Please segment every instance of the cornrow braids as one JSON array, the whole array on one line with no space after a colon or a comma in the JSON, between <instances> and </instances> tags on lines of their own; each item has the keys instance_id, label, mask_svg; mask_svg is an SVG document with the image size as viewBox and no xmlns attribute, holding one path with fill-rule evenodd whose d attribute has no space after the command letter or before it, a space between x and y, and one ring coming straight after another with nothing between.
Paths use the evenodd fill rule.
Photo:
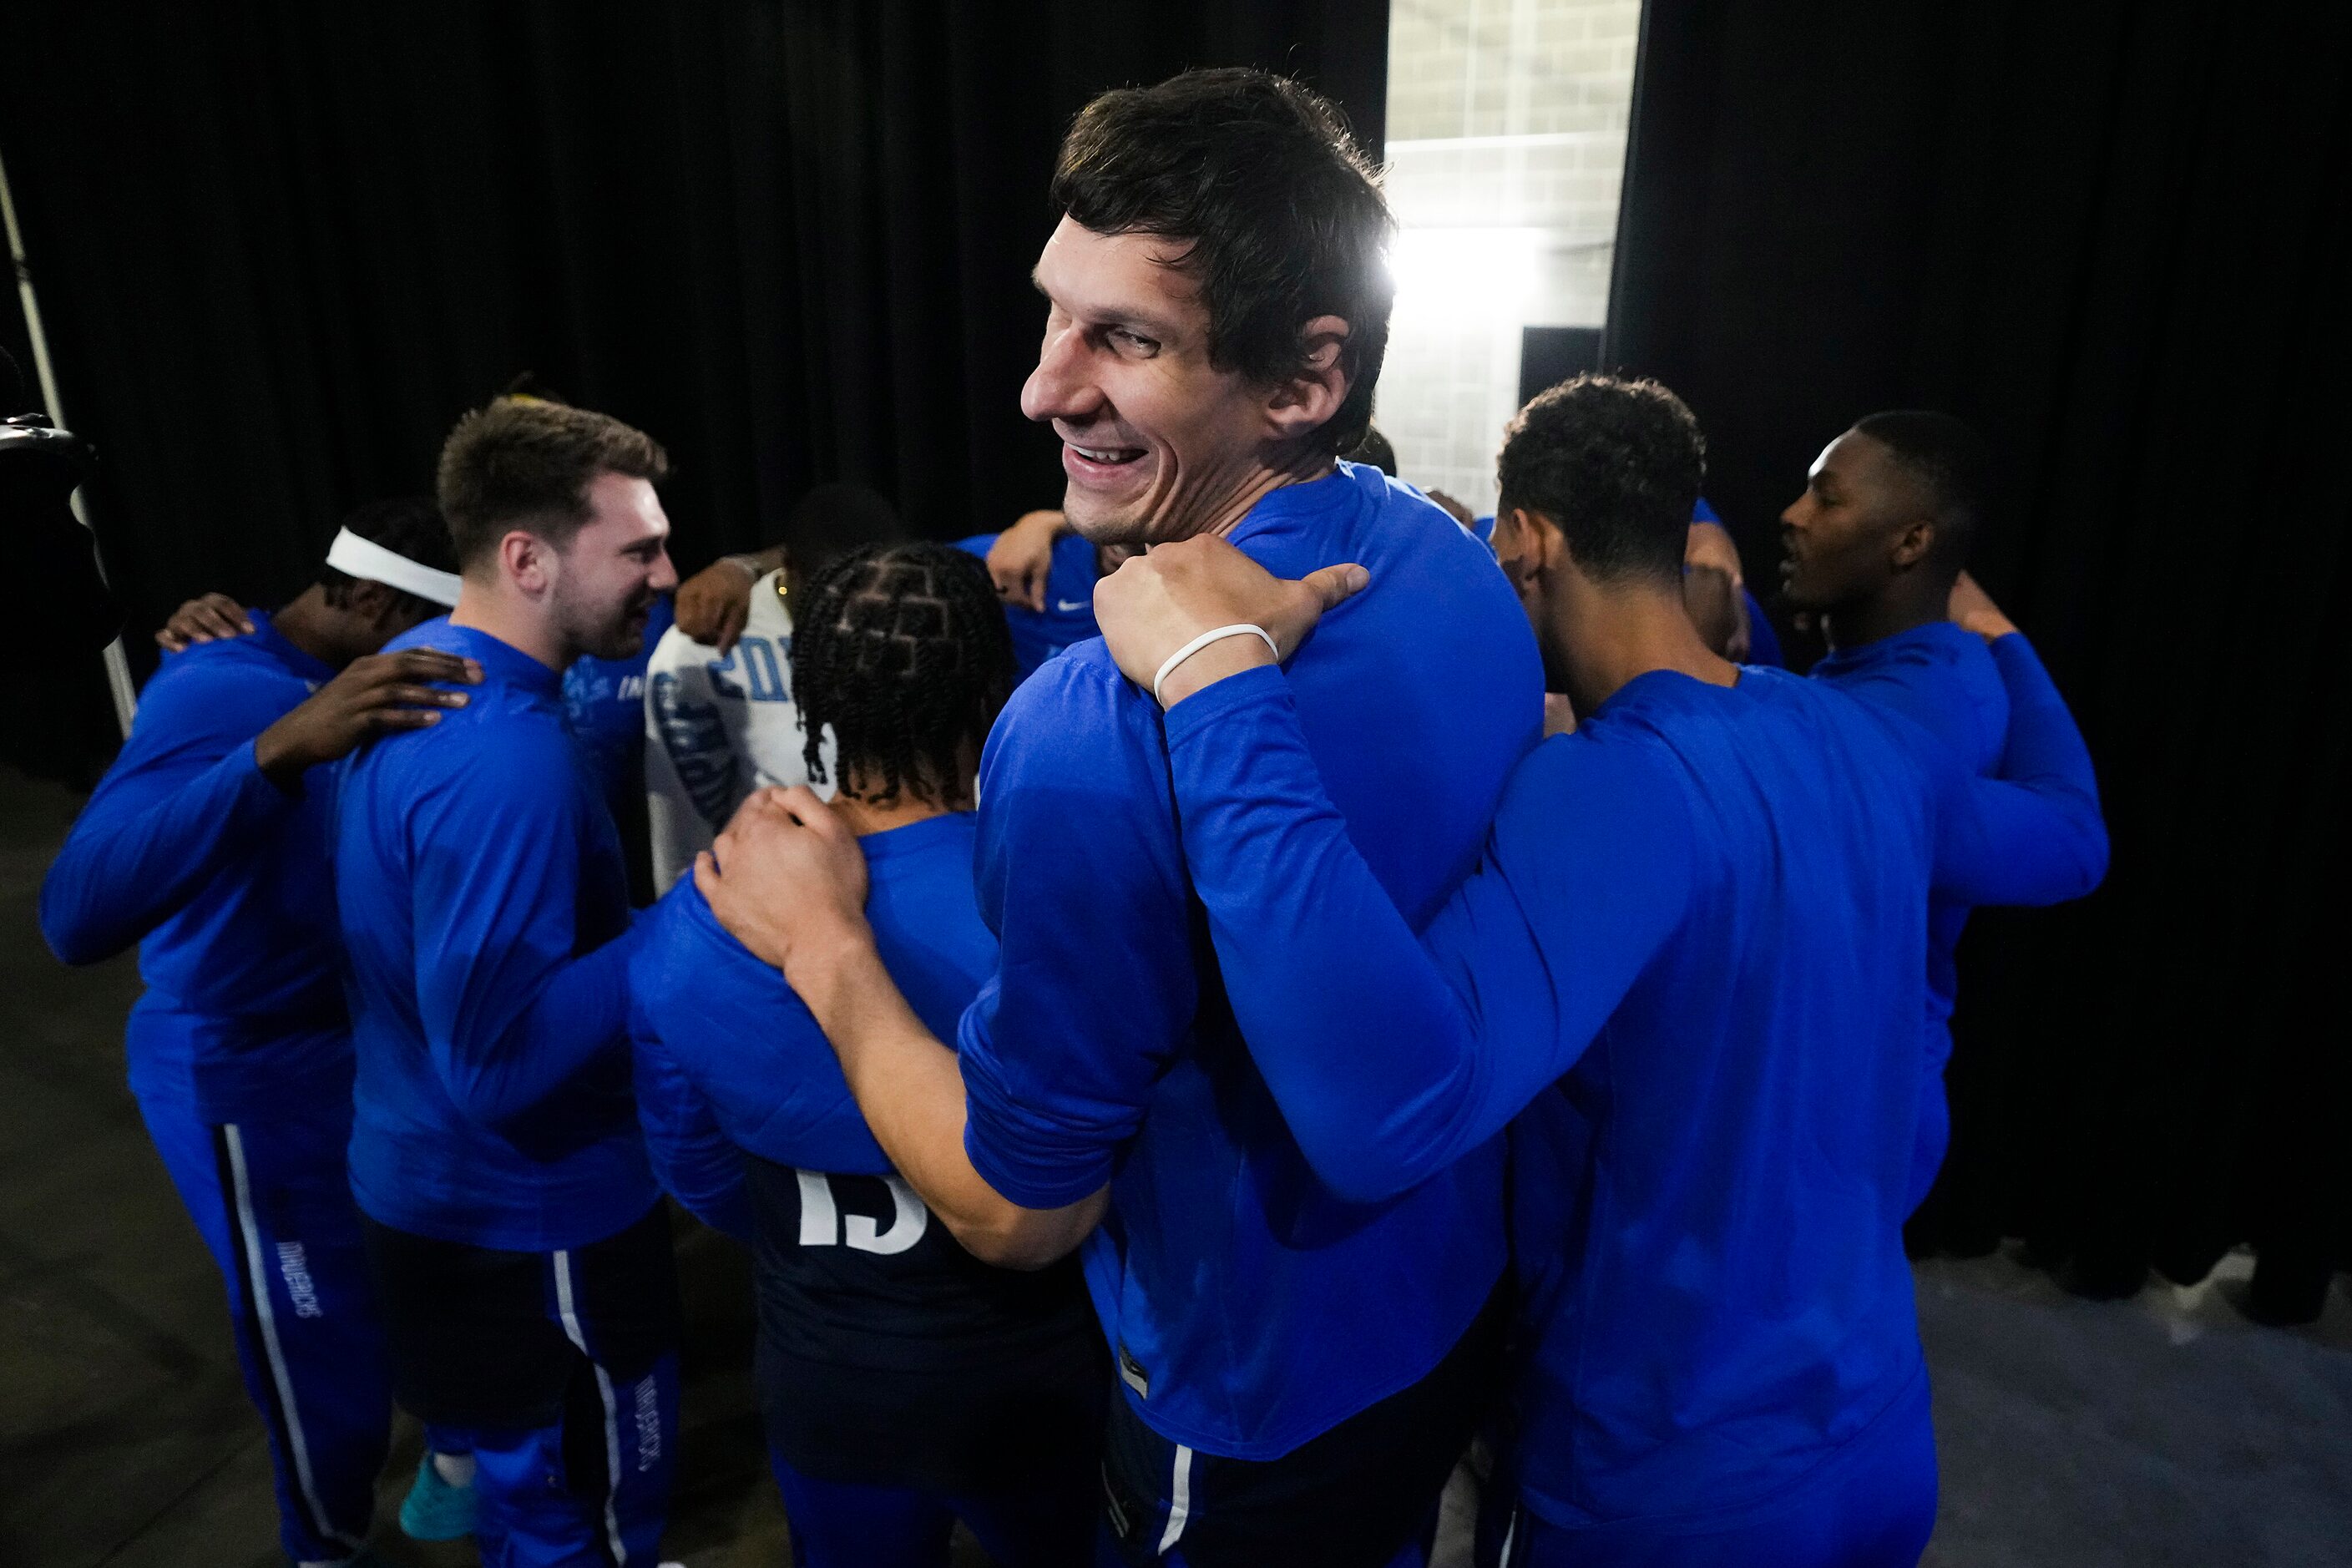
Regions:
<instances>
[{"instance_id":1,"label":"cornrow braids","mask_svg":"<svg viewBox=\"0 0 2352 1568\"><path fill-rule=\"evenodd\" d=\"M887 805L903 790L929 804L949 805L1013 685L1013 656L1004 615L985 568L976 558L940 543L870 545L833 561L803 587L795 616L790 658L793 689L806 735L804 755L812 781L826 779L819 745L826 729L833 731L840 782L857 777L862 799Z\"/></svg>"}]
</instances>

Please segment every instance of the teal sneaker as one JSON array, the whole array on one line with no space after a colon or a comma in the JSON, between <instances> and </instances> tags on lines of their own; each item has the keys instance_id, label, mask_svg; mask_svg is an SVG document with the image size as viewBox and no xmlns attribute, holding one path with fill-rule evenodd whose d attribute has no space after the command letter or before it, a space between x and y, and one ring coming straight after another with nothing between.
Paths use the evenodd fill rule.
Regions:
<instances>
[{"instance_id":1,"label":"teal sneaker","mask_svg":"<svg viewBox=\"0 0 2352 1568\"><path fill-rule=\"evenodd\" d=\"M428 1451L420 1461L418 1474L399 1510L399 1523L404 1533L413 1540L426 1542L453 1541L474 1533L478 1505L473 1486L454 1487L442 1479L433 1462L433 1455Z\"/></svg>"}]
</instances>

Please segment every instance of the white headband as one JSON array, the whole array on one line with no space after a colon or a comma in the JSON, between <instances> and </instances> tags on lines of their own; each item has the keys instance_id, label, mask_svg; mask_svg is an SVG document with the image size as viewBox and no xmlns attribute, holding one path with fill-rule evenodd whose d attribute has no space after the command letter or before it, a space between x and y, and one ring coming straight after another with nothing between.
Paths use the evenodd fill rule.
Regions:
<instances>
[{"instance_id":1,"label":"white headband","mask_svg":"<svg viewBox=\"0 0 2352 1568\"><path fill-rule=\"evenodd\" d=\"M340 530L326 557L325 564L354 577L376 582L446 606L455 606L459 599L460 575L431 568L346 530Z\"/></svg>"}]
</instances>

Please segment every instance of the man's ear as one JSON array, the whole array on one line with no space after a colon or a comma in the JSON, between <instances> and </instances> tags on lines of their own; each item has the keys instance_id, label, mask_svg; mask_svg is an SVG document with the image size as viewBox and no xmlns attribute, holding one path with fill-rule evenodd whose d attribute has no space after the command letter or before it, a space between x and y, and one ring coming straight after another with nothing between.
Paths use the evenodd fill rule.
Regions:
<instances>
[{"instance_id":1,"label":"man's ear","mask_svg":"<svg viewBox=\"0 0 2352 1568\"><path fill-rule=\"evenodd\" d=\"M1905 526L1895 535L1889 559L1895 572L1906 572L1930 557L1937 546L1939 531L1932 519L1921 518Z\"/></svg>"},{"instance_id":2,"label":"man's ear","mask_svg":"<svg viewBox=\"0 0 2352 1568\"><path fill-rule=\"evenodd\" d=\"M546 541L524 530L517 529L509 531L499 542L498 555L502 573L526 594L536 595L546 591L552 582L553 550Z\"/></svg>"},{"instance_id":3,"label":"man's ear","mask_svg":"<svg viewBox=\"0 0 2352 1568\"><path fill-rule=\"evenodd\" d=\"M1267 404L1267 415L1277 440L1299 437L1327 423L1337 415L1350 391L1349 375L1342 366L1342 351L1352 331L1344 318L1328 315L1311 319L1301 330L1302 362L1298 369L1273 390Z\"/></svg>"},{"instance_id":4,"label":"man's ear","mask_svg":"<svg viewBox=\"0 0 2352 1568\"><path fill-rule=\"evenodd\" d=\"M397 591L382 583L370 579L358 579L352 584L346 594L346 609L373 626L382 627L389 624L400 596Z\"/></svg>"},{"instance_id":5,"label":"man's ear","mask_svg":"<svg viewBox=\"0 0 2352 1568\"><path fill-rule=\"evenodd\" d=\"M1522 587L1560 568L1569 559L1564 533L1542 512L1521 507L1512 507L1499 510L1492 541L1501 564L1516 586Z\"/></svg>"}]
</instances>

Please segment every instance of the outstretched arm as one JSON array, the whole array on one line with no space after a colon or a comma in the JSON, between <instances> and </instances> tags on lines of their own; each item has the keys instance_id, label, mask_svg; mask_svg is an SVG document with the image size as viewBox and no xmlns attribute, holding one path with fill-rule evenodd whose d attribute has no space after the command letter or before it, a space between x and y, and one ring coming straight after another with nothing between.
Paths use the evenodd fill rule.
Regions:
<instances>
[{"instance_id":1,"label":"outstretched arm","mask_svg":"<svg viewBox=\"0 0 2352 1568\"><path fill-rule=\"evenodd\" d=\"M1344 1197L1371 1203L1412 1187L1486 1142L1580 1058L1682 917L1689 868L1673 785L1642 758L1600 742L1561 738L1532 753L1507 787L1483 863L1417 938L1360 856L1323 788L1280 671L1256 668L1211 686L1171 711L1168 729L1187 852L1236 1017L1260 1070L1318 1175Z\"/></svg>"},{"instance_id":2,"label":"outstretched arm","mask_svg":"<svg viewBox=\"0 0 2352 1568\"><path fill-rule=\"evenodd\" d=\"M1253 1056L1317 1173L1344 1197L1372 1202L1409 1188L1482 1144L1578 1058L1680 919L1688 887L1687 835L1676 786L1633 750L1581 738L1552 741L1524 762L1507 791L1483 864L1418 939L1356 851L1307 748L1286 681L1255 637L1210 644L1163 681L1170 752L1195 890L1208 912L1225 985ZM1143 681L1207 627L1240 623L1267 626L1283 647L1295 647L1321 608L1352 593L1362 574L1279 584L1221 541L1159 547L1097 588L1097 613L1121 668Z\"/></svg>"},{"instance_id":3,"label":"outstretched arm","mask_svg":"<svg viewBox=\"0 0 2352 1568\"><path fill-rule=\"evenodd\" d=\"M278 826L301 798L306 770L341 756L372 735L429 725L467 697L426 683L478 681L478 666L443 652L413 649L361 658L281 716L256 715L249 691L232 670L188 674L152 694L131 741L83 813L43 884L39 910L43 932L61 960L77 964L102 961L142 939L193 900L226 867Z\"/></svg>"}]
</instances>

